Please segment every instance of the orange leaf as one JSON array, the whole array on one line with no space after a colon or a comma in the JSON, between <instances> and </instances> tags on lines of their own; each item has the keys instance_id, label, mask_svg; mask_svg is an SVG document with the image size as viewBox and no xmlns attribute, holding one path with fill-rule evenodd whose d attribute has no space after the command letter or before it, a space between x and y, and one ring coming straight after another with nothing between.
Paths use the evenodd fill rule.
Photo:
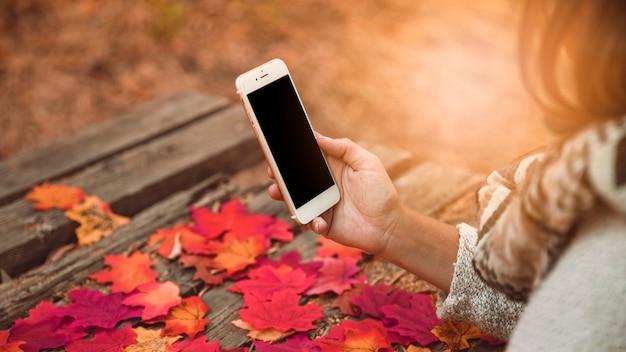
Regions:
<instances>
[{"instance_id":1,"label":"orange leaf","mask_svg":"<svg viewBox=\"0 0 626 352\"><path fill-rule=\"evenodd\" d=\"M85 195L79 187L72 187L60 184L44 184L40 186L34 186L32 191L25 195L25 199L37 202L32 207L37 210L49 210L55 208L66 210L70 209L74 206L82 202L85 197Z\"/></svg>"},{"instance_id":2,"label":"orange leaf","mask_svg":"<svg viewBox=\"0 0 626 352\"><path fill-rule=\"evenodd\" d=\"M189 227L183 225L179 225L174 227L166 229L160 229L149 238L148 245L159 244L158 253L164 257L170 259L176 258L181 254L183 249L188 253L195 253L203 247L206 241L206 238L192 231Z\"/></svg>"},{"instance_id":3,"label":"orange leaf","mask_svg":"<svg viewBox=\"0 0 626 352\"><path fill-rule=\"evenodd\" d=\"M162 334L170 336L174 335L185 334L190 338L194 338L198 333L202 332L206 324L210 323L210 319L203 319L210 309L202 300L200 296L192 296L182 300L180 305L172 308L165 320L165 326L162 331Z\"/></svg>"},{"instance_id":4,"label":"orange leaf","mask_svg":"<svg viewBox=\"0 0 626 352\"><path fill-rule=\"evenodd\" d=\"M9 331L0 331L0 352L21 352L23 351L19 346L26 344L26 341L19 340L8 343L7 340L9 336Z\"/></svg>"},{"instance_id":5,"label":"orange leaf","mask_svg":"<svg viewBox=\"0 0 626 352\"><path fill-rule=\"evenodd\" d=\"M108 203L101 200L96 196L90 196L85 198L84 202L73 207L64 213L67 217L81 224L81 225L76 231L79 245L84 245L96 242L102 238L107 236L112 233L114 229L129 222L129 218L117 215L112 212Z\"/></svg>"},{"instance_id":6,"label":"orange leaf","mask_svg":"<svg viewBox=\"0 0 626 352\"><path fill-rule=\"evenodd\" d=\"M243 269L247 266L256 262L256 257L263 253L265 249L262 236L249 236L243 239L233 238L227 235L226 235L223 242L217 248L217 255L213 260L213 266L217 269L226 269L229 275Z\"/></svg>"},{"instance_id":7,"label":"orange leaf","mask_svg":"<svg viewBox=\"0 0 626 352\"><path fill-rule=\"evenodd\" d=\"M155 262L150 260L149 256L138 251L136 251L129 257L123 254L113 255L108 255L104 256L104 262L112 268L109 270L103 270L88 276L100 283L113 283L111 287L111 292L115 293L119 292L128 293L132 291L138 286L152 282L157 278L159 274L150 268Z\"/></svg>"},{"instance_id":8,"label":"orange leaf","mask_svg":"<svg viewBox=\"0 0 626 352\"><path fill-rule=\"evenodd\" d=\"M434 328L431 332L439 338L443 342L447 344L450 349L455 350L461 350L469 348L470 346L468 342L469 339L475 339L479 338L481 334L479 329L466 322L459 322L445 321L444 323Z\"/></svg>"},{"instance_id":9,"label":"orange leaf","mask_svg":"<svg viewBox=\"0 0 626 352\"><path fill-rule=\"evenodd\" d=\"M230 322L235 326L241 329L250 331L247 336L253 339L262 341L267 342L276 342L282 340L287 337L297 332L293 329L286 332L282 332L274 328L269 328L258 330L250 323L248 323L240 319Z\"/></svg>"},{"instance_id":10,"label":"orange leaf","mask_svg":"<svg viewBox=\"0 0 626 352\"><path fill-rule=\"evenodd\" d=\"M320 347L322 348L322 352L335 352L352 351L373 352L391 350L393 349L387 338L379 329L375 328L365 331L353 328L345 328L344 332L345 336L345 340L341 341L329 339L324 339L320 340Z\"/></svg>"},{"instance_id":11,"label":"orange leaf","mask_svg":"<svg viewBox=\"0 0 626 352\"><path fill-rule=\"evenodd\" d=\"M161 330L150 330L139 326L139 327L133 329L137 335L137 344L131 345L125 347L125 352L167 352L172 350L172 344L181 338L181 336L161 336Z\"/></svg>"}]
</instances>

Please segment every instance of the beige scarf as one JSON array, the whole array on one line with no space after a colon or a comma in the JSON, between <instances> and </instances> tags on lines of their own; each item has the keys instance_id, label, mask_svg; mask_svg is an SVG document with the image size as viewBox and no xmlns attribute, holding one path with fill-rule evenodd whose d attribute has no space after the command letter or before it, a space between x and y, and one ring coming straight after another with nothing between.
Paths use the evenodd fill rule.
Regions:
<instances>
[{"instance_id":1,"label":"beige scarf","mask_svg":"<svg viewBox=\"0 0 626 352\"><path fill-rule=\"evenodd\" d=\"M479 208L479 239L473 263L480 276L489 284L518 300L525 300L549 270L573 236L581 218L600 202L610 210L626 216L626 117L608 121L580 132L543 152L526 157L502 170L494 172L488 177L487 182L478 192Z\"/></svg>"}]
</instances>

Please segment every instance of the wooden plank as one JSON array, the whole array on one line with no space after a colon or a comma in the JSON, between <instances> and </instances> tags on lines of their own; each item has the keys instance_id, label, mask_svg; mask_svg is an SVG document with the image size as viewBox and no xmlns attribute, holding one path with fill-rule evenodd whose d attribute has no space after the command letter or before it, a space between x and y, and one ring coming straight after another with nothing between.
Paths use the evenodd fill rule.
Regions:
<instances>
[{"instance_id":1,"label":"wooden plank","mask_svg":"<svg viewBox=\"0 0 626 352\"><path fill-rule=\"evenodd\" d=\"M56 181L80 187L87 193L95 195L110 203L115 213L130 216L165 197L173 191L185 189L217 172L234 172L262 159L262 154L240 106L232 106L154 140L113 156L73 175ZM0 227L3 231L0 235L0 267L13 277L35 266L41 264L51 249L76 241L73 230L76 225L58 211L41 213L33 211L29 202L19 200L0 209Z\"/></svg>"},{"instance_id":2,"label":"wooden plank","mask_svg":"<svg viewBox=\"0 0 626 352\"><path fill-rule=\"evenodd\" d=\"M444 207L474 189L483 182L485 178L468 170L449 168L429 162L424 162L413 168L395 180L394 183L400 195L402 201L414 209L428 215L433 215L439 211Z\"/></svg>"},{"instance_id":3,"label":"wooden plank","mask_svg":"<svg viewBox=\"0 0 626 352\"><path fill-rule=\"evenodd\" d=\"M53 293L66 291L71 287L82 282L88 275L104 268L103 255L125 252L132 248L139 248L156 229L169 227L188 219L188 205L194 204L197 199L202 198L206 201L215 201L227 199L233 194L235 188L221 184L224 176L217 174L187 190L175 193L166 199L143 211L135 216L130 223L118 229L111 235L91 245L79 247L67 253L56 261L48 263L33 270L13 281L0 285L0 330L8 328L16 319L22 318L26 315L27 311L43 300L50 300Z\"/></svg>"},{"instance_id":4,"label":"wooden plank","mask_svg":"<svg viewBox=\"0 0 626 352\"><path fill-rule=\"evenodd\" d=\"M8 203L24 195L32 185L67 175L77 170L158 136L176 129L228 105L227 100L198 94L184 93L166 99L150 103L137 110L90 127L74 135L61 139L43 147L28 151L0 163L0 206Z\"/></svg>"}]
</instances>

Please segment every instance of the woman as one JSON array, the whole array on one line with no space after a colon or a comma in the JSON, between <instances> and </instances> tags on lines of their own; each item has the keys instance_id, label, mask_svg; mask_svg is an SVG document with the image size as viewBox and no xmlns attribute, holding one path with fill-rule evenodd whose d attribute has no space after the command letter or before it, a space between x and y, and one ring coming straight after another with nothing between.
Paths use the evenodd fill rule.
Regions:
<instances>
[{"instance_id":1,"label":"woman","mask_svg":"<svg viewBox=\"0 0 626 352\"><path fill-rule=\"evenodd\" d=\"M442 319L469 321L488 333L508 341L508 350L626 350L626 310L626 200L626 2L617 0L581 0L559 1L531 0L526 4L521 33L522 72L529 91L545 111L546 124L564 136L561 141L543 152L532 155L490 175L478 195L480 208L478 229L462 223L454 227L415 212L401 203L391 181L377 158L347 139L317 138L343 194L340 203L307 225L314 231L336 241L381 256L439 287L438 313ZM276 185L268 190L274 199L282 199Z\"/></svg>"}]
</instances>

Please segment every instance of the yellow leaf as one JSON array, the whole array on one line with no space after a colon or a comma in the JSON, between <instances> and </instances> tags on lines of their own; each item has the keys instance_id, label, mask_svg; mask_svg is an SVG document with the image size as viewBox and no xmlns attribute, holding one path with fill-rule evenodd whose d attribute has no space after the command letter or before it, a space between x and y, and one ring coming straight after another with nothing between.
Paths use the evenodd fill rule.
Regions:
<instances>
[{"instance_id":1,"label":"yellow leaf","mask_svg":"<svg viewBox=\"0 0 626 352\"><path fill-rule=\"evenodd\" d=\"M79 246L93 243L111 234L116 228L129 222L129 218L117 215L112 212L108 203L101 200L96 196L88 196L83 203L76 205L64 213L67 217L81 224L81 225L76 231Z\"/></svg>"},{"instance_id":2,"label":"yellow leaf","mask_svg":"<svg viewBox=\"0 0 626 352\"><path fill-rule=\"evenodd\" d=\"M133 345L125 346L125 352L169 352L172 344L181 338L181 336L161 336L161 329L155 330L150 330L142 327L138 327L133 329L137 335L136 339L137 343Z\"/></svg>"},{"instance_id":3,"label":"yellow leaf","mask_svg":"<svg viewBox=\"0 0 626 352\"><path fill-rule=\"evenodd\" d=\"M457 322L445 321L444 323L434 328L431 332L439 338L443 342L447 344L450 349L455 350L461 350L469 348L470 346L468 342L469 339L476 339L480 337L481 332L477 327L465 322Z\"/></svg>"}]
</instances>

